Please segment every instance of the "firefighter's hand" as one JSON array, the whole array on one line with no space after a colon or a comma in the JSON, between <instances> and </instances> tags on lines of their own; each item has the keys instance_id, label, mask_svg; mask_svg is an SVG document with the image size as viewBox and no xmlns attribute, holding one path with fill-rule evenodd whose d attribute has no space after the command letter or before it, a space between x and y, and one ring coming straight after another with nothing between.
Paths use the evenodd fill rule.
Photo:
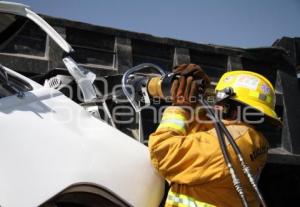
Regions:
<instances>
[{"instance_id":1,"label":"firefighter's hand","mask_svg":"<svg viewBox=\"0 0 300 207\"><path fill-rule=\"evenodd\" d=\"M209 78L207 75L199 65L193 64L182 64L180 65L175 67L173 72L177 75L182 76L188 77L191 76L196 80L202 80L200 84L199 82L199 87L202 87L203 92L208 86L209 88L210 82Z\"/></svg>"},{"instance_id":2,"label":"firefighter's hand","mask_svg":"<svg viewBox=\"0 0 300 207\"><path fill-rule=\"evenodd\" d=\"M191 76L186 77L181 75L179 79L175 79L172 84L171 91L172 104L178 106L194 106L197 104L197 100L199 95L200 92L201 94L201 89L199 89L199 85L195 79Z\"/></svg>"}]
</instances>

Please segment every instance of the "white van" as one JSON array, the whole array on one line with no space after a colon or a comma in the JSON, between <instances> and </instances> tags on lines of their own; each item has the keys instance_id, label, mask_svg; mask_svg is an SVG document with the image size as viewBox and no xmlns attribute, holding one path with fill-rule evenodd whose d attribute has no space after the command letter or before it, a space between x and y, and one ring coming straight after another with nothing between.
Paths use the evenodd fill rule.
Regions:
<instances>
[{"instance_id":1,"label":"white van","mask_svg":"<svg viewBox=\"0 0 300 207\"><path fill-rule=\"evenodd\" d=\"M121 206L152 207L159 206L164 192L164 181L151 166L148 150L144 145L124 134L115 128L91 115L79 105L64 95L59 91L52 88L43 86L0 64L0 206L6 207L62 206ZM95 98L96 91L93 86L94 74L80 67L76 63L68 54L73 51L70 45L47 23L27 6L20 4L0 1L0 47L6 44L20 29L26 21L32 21L37 25L65 51L66 55L63 60L70 74L78 84L85 101L89 101Z\"/></svg>"}]
</instances>

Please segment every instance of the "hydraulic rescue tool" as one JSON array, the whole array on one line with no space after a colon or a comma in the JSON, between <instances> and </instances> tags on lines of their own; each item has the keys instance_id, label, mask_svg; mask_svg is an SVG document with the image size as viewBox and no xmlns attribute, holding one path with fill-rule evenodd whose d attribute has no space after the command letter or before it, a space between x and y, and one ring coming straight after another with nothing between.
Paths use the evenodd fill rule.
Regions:
<instances>
[{"instance_id":1,"label":"hydraulic rescue tool","mask_svg":"<svg viewBox=\"0 0 300 207\"><path fill-rule=\"evenodd\" d=\"M153 64L145 63L134 67L126 71L122 79L122 88L124 93L135 110L139 115L139 141L144 142L142 131L142 123L141 112L143 108L145 108L151 104L151 100L159 98L167 101L171 96L170 92L171 90L172 81L180 77L172 73L166 73L159 67ZM205 108L211 120L213 120L218 139L223 156L229 170L234 186L240 197L244 207L249 206L242 186L239 178L232 164L232 160L228 153L226 145L225 135L227 140L231 145L240 163L244 174L253 188L263 207L267 206L258 188L248 165L246 164L239 148L232 136L213 108L213 106L209 104L203 94L200 94L198 100L199 104ZM228 90L224 90L224 97L227 98L235 94L229 87ZM160 74L153 74L153 70L157 71ZM147 70L152 72L147 74ZM199 80L199 85L201 85L201 80Z\"/></svg>"}]
</instances>

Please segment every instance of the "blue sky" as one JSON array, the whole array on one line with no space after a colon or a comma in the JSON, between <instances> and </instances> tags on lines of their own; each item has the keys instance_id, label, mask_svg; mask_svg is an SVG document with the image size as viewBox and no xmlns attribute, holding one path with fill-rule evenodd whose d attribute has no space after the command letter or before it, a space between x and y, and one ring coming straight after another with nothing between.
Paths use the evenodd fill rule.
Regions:
<instances>
[{"instance_id":1,"label":"blue sky","mask_svg":"<svg viewBox=\"0 0 300 207\"><path fill-rule=\"evenodd\" d=\"M195 0L100 0L14 0L17 2L23 3L31 6L34 11L45 14L99 25L139 32L147 33L158 36L164 37L168 37L202 43L207 43L243 47L248 47L269 46L277 39L283 36L300 37L300 0Z\"/></svg>"}]
</instances>

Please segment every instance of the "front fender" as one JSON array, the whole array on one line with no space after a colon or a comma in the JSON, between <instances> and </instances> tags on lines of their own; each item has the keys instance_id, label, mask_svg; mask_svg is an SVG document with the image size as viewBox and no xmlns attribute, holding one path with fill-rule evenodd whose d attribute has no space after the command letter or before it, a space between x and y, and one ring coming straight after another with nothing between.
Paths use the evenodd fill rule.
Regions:
<instances>
[{"instance_id":1,"label":"front fender","mask_svg":"<svg viewBox=\"0 0 300 207\"><path fill-rule=\"evenodd\" d=\"M0 100L0 162L1 166L0 175L0 206L38 206L67 187L77 183L92 183L106 188L134 206L158 206L163 194L164 181L151 166L149 155L147 148L141 144L114 128L88 114L83 108L57 91L51 89L39 88L25 94L25 98L21 100L14 96L7 97Z\"/></svg>"}]
</instances>

